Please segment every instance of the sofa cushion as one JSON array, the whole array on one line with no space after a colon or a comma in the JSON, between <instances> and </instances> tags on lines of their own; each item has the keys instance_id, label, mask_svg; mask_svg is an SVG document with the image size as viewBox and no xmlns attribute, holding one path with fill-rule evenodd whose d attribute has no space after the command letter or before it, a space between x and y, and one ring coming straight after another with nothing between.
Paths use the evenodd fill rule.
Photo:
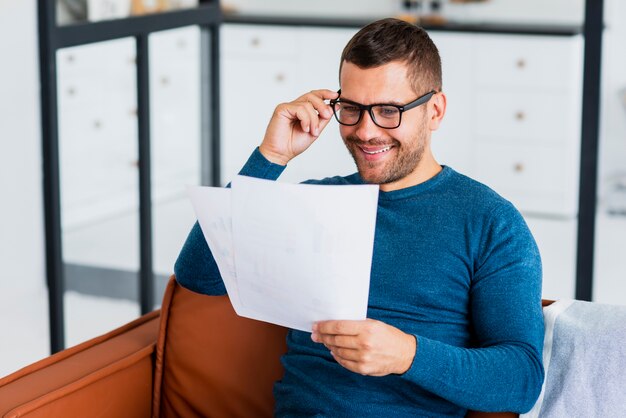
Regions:
<instances>
[{"instance_id":1,"label":"sofa cushion","mask_svg":"<svg viewBox=\"0 0 626 418\"><path fill-rule=\"evenodd\" d=\"M233 309L227 296L209 296L198 294L184 288L172 279L168 285L162 308L162 321L157 348L157 359L155 379L154 412L159 411L161 417L222 417L229 416L252 417L271 417L273 413L273 383L281 377L283 372L279 358L286 350L286 328L237 316Z\"/></svg>"}]
</instances>

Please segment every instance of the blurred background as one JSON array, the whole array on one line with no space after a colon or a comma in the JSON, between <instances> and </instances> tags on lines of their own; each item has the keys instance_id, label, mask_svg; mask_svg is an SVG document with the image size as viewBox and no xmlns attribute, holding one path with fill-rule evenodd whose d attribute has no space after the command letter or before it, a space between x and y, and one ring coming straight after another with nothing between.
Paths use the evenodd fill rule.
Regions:
<instances>
[{"instance_id":1,"label":"blurred background","mask_svg":"<svg viewBox=\"0 0 626 418\"><path fill-rule=\"evenodd\" d=\"M142 313L141 289L151 292L150 308L157 308L175 259L195 218L184 188L189 184L223 185L229 182L261 140L274 106L315 88L337 89L339 56L347 40L363 25L380 17L399 16L426 27L440 50L449 107L442 129L432 137L437 160L487 184L518 206L537 239L544 263L544 298L575 298L581 174L581 130L585 100L583 84L585 0L398 1L394 0L292 1L104 0L52 0L55 22L40 23L41 3L34 0L0 0L0 266L0 377L50 354L49 276L44 194L49 174L44 164L50 125L56 128L58 159L59 236L62 276L63 347L71 346L130 321ZM626 4L619 0L605 0L600 84L597 192L586 198L595 211L594 255L590 297L598 302L626 305L626 54ZM333 121L311 150L290 164L280 181L294 182L355 171ZM139 138L142 109L149 109L149 258L142 258ZM210 6L217 6L218 33L209 34L196 25L180 25ZM134 36L115 36L136 24L150 28L145 51L139 51ZM148 58L147 86L138 86L138 54ZM91 34L109 32L111 40L94 42ZM41 54L41 41L47 45L70 45ZM42 77L54 73L54 96ZM141 271L147 272L152 286L140 287ZM141 98L149 100L141 109Z\"/></svg>"}]
</instances>

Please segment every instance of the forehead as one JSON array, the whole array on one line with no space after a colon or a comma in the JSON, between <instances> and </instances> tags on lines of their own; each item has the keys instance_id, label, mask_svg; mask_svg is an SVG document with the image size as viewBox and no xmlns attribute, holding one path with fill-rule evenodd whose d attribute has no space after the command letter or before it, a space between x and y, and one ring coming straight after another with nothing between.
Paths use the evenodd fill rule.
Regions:
<instances>
[{"instance_id":1,"label":"forehead","mask_svg":"<svg viewBox=\"0 0 626 418\"><path fill-rule=\"evenodd\" d=\"M370 68L361 68L354 64L349 62L344 62L340 74L341 95L346 99L365 104L379 102L401 102L412 99L414 95L413 88L408 76L407 65L404 63L395 61L381 66Z\"/></svg>"}]
</instances>

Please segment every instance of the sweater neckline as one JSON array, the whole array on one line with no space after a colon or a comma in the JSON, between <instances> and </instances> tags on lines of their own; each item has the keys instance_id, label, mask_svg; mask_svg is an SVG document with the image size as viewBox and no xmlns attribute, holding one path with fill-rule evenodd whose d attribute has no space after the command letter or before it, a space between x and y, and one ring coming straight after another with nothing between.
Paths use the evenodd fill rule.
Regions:
<instances>
[{"instance_id":1,"label":"sweater neckline","mask_svg":"<svg viewBox=\"0 0 626 418\"><path fill-rule=\"evenodd\" d=\"M410 198L419 195L443 182L452 175L453 171L449 166L442 165L442 170L430 179L416 185L392 191L387 192L380 190L379 193L379 200L389 201ZM359 180L364 184L363 180L359 176Z\"/></svg>"}]
</instances>

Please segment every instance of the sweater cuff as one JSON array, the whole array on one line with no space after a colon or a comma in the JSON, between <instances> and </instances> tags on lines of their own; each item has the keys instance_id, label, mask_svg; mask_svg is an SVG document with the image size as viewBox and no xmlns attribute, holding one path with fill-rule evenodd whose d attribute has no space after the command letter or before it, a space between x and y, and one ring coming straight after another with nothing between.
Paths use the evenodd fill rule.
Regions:
<instances>
[{"instance_id":1,"label":"sweater cuff","mask_svg":"<svg viewBox=\"0 0 626 418\"><path fill-rule=\"evenodd\" d=\"M239 173L239 175L269 180L276 180L282 173L286 167L278 164L273 163L266 159L257 147Z\"/></svg>"},{"instance_id":2,"label":"sweater cuff","mask_svg":"<svg viewBox=\"0 0 626 418\"><path fill-rule=\"evenodd\" d=\"M421 336L415 335L417 343L415 356L413 362L409 368L401 377L405 379L420 385L428 382L431 386L434 381L438 381L441 376L445 376L446 371L446 366L442 361L440 342Z\"/></svg>"}]
</instances>

